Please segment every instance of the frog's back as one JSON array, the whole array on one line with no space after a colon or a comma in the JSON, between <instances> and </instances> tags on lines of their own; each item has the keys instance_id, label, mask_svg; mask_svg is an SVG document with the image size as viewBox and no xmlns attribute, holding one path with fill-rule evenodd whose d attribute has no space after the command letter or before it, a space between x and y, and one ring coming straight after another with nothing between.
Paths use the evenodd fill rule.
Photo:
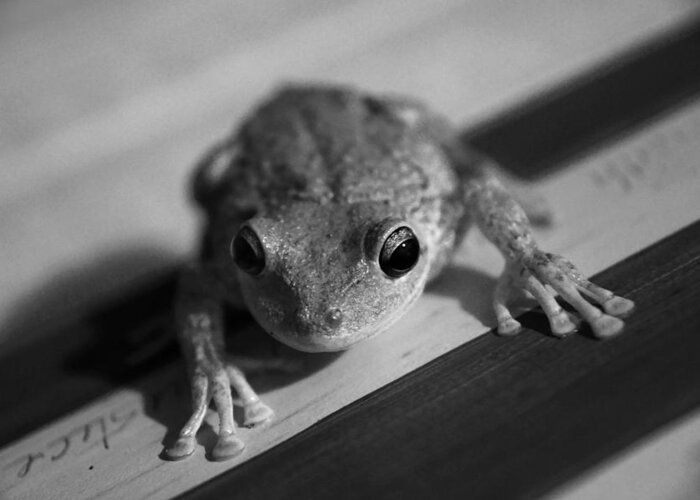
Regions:
<instances>
[{"instance_id":1,"label":"frog's back","mask_svg":"<svg viewBox=\"0 0 700 500\"><path fill-rule=\"evenodd\" d=\"M439 198L453 194L458 184L454 173L431 129L421 124L422 109L418 104L408 110L399 108L398 101L379 99L343 87L286 87L260 106L244 123L236 135L218 147L228 154L225 167L218 173L216 196L216 205L239 211L257 211L297 200L345 203L388 200L418 203L425 198Z\"/></svg>"}]
</instances>

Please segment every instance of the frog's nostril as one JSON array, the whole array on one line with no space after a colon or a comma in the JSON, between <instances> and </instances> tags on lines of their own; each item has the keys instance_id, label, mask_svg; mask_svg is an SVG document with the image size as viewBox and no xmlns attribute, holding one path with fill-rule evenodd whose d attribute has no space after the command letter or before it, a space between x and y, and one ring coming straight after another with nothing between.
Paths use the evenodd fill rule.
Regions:
<instances>
[{"instance_id":1,"label":"frog's nostril","mask_svg":"<svg viewBox=\"0 0 700 500\"><path fill-rule=\"evenodd\" d=\"M343 319L343 315L341 310L336 308L328 310L325 315L325 321L328 326L332 328L337 328L341 324Z\"/></svg>"}]
</instances>

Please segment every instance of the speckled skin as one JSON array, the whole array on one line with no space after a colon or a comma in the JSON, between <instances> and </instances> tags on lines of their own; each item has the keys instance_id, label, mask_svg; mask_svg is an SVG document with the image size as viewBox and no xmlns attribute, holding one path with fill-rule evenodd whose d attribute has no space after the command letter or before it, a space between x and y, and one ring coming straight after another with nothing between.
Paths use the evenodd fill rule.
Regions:
<instances>
[{"instance_id":1,"label":"speckled skin","mask_svg":"<svg viewBox=\"0 0 700 500\"><path fill-rule=\"evenodd\" d=\"M420 295L427 282L440 273L469 226L474 222L505 256L507 264L494 296L494 305L500 334L514 334L521 328L506 307L512 291L525 291L539 302L548 316L555 336L574 332L576 325L557 303L548 286L573 305L601 338L613 335L622 330L621 316L632 310L632 303L590 283L567 260L539 250L531 234L527 214L493 174L494 166L462 146L449 122L415 101L394 97L376 97L346 87L286 87L260 106L234 135L217 145L195 170L194 196L209 216L201 261L183 273L177 309L178 330L192 378L194 412L175 443L165 454L175 460L193 453L196 433L212 398L220 417L219 441L210 455L217 461L237 455L245 446L235 435L230 384L236 389L244 408L246 425L255 425L271 418L273 412L259 400L239 369L227 359L223 349L222 310L224 304L247 308L262 327L274 337L295 348L307 351L342 350L382 331L399 319ZM390 233L399 226L410 227L420 243L420 257L410 272L398 278L389 277L377 263L382 246ZM232 258L232 242L242 225L253 230L264 248L265 270L254 276L237 268ZM578 291L601 303L605 312L585 301Z\"/></svg>"}]
</instances>

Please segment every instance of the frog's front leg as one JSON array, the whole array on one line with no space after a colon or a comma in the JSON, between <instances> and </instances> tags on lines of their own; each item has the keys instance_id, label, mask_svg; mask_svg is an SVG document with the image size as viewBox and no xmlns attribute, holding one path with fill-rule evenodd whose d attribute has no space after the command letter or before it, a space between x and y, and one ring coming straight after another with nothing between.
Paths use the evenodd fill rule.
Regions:
<instances>
[{"instance_id":1,"label":"frog's front leg","mask_svg":"<svg viewBox=\"0 0 700 500\"><path fill-rule=\"evenodd\" d=\"M194 452L196 441L195 436L203 422L209 403L213 402L219 417L219 436L211 455L214 460L225 460L241 453L246 445L236 436L236 425L234 419L231 386L235 389L244 408L244 425L250 426L267 421L272 417L272 411L259 398L247 382L242 371L230 362L230 358L225 358L223 336L223 313L221 300L214 291L213 280L203 268L189 268L183 274L180 283L176 308L176 325L180 342L188 367L192 397L192 415L181 430L175 443L165 451L166 457L175 460L185 458Z\"/></svg>"},{"instance_id":2,"label":"frog's front leg","mask_svg":"<svg viewBox=\"0 0 700 500\"><path fill-rule=\"evenodd\" d=\"M576 309L583 319L589 323L594 334L600 338L610 337L622 331L624 324L621 319L632 311L634 303L588 281L571 263L560 256L542 251L537 245L532 235L529 222L525 212L498 180L491 175L485 173L465 181L465 197L467 204L479 227L488 239L498 247L506 260L505 268L499 280L494 296L493 304L498 324L498 332L505 335L517 333L521 328L520 323L513 318L508 308L508 300L516 290L527 292L539 303L547 317L554 335L561 336L574 332L577 328L576 324L557 302L552 289L564 300ZM602 307L597 307L585 300L583 294Z\"/></svg>"}]
</instances>

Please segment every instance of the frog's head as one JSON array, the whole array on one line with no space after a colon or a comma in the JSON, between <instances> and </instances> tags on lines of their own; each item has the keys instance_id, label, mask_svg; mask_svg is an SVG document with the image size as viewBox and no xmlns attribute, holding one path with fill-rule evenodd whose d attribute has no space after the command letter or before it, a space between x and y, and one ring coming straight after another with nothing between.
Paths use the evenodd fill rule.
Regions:
<instances>
[{"instance_id":1,"label":"frog's head","mask_svg":"<svg viewBox=\"0 0 700 500\"><path fill-rule=\"evenodd\" d=\"M385 207L375 204L356 205L349 211L332 204L321 205L297 203L272 216L259 215L243 224L231 242L231 254L236 266L243 295L249 309L259 324L274 337L290 346L303 351L337 351L382 332L402 315L421 293L427 280L429 265L429 247L420 226L396 214L387 216Z\"/></svg>"}]
</instances>

